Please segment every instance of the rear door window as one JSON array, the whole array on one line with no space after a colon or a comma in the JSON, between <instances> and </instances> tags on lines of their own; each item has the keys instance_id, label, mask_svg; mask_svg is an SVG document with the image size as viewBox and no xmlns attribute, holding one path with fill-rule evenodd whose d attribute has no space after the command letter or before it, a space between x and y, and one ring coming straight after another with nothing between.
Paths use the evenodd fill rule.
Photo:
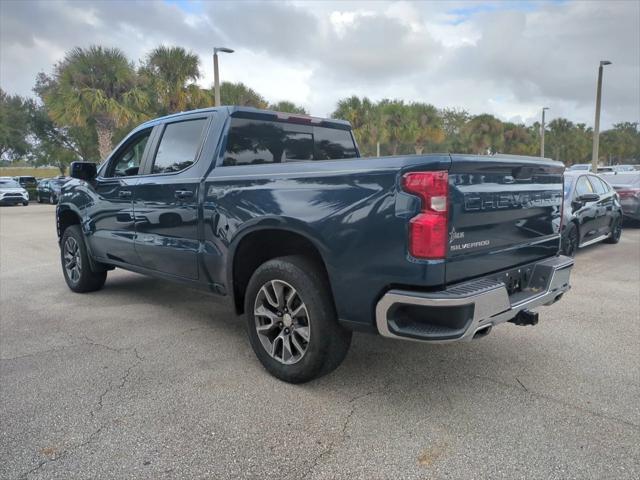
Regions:
<instances>
[{"instance_id":1,"label":"rear door window","mask_svg":"<svg viewBox=\"0 0 640 480\"><path fill-rule=\"evenodd\" d=\"M200 146L205 125L207 120L204 118L172 123L165 126L153 163L151 170L151 174L173 173L181 171L192 165L196 161L196 157Z\"/></svg>"},{"instance_id":2,"label":"rear door window","mask_svg":"<svg viewBox=\"0 0 640 480\"><path fill-rule=\"evenodd\" d=\"M226 148L222 166L262 164L317 160L327 160L345 158L353 158L357 156L355 145L350 131L307 125L300 125L291 123L238 118L232 118L227 140Z\"/></svg>"},{"instance_id":3,"label":"rear door window","mask_svg":"<svg viewBox=\"0 0 640 480\"><path fill-rule=\"evenodd\" d=\"M355 144L350 131L346 130L336 129L321 127L314 127L314 134L316 159L323 160L353 158L357 157Z\"/></svg>"}]
</instances>

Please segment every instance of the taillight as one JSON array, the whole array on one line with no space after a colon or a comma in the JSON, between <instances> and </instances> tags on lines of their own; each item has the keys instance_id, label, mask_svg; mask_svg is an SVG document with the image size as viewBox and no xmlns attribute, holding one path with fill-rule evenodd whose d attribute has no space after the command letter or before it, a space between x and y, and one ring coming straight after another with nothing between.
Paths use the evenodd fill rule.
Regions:
<instances>
[{"instance_id":1,"label":"taillight","mask_svg":"<svg viewBox=\"0 0 640 480\"><path fill-rule=\"evenodd\" d=\"M617 192L620 198L627 198L640 197L640 189L623 189L625 190L620 189L622 190L617 190Z\"/></svg>"},{"instance_id":2,"label":"taillight","mask_svg":"<svg viewBox=\"0 0 640 480\"><path fill-rule=\"evenodd\" d=\"M409 227L409 252L413 257L425 259L441 259L446 256L448 233L448 175L446 171L436 171L434 172L414 172L405 174L403 178L403 189L407 192L420 197L422 202L420 214L411 219Z\"/></svg>"}]
</instances>

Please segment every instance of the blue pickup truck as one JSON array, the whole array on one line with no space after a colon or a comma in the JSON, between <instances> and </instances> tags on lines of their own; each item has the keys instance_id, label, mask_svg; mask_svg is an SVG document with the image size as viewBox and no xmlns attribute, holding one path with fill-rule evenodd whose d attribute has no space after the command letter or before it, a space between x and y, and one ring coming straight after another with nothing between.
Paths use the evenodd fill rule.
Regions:
<instances>
[{"instance_id":1,"label":"blue pickup truck","mask_svg":"<svg viewBox=\"0 0 640 480\"><path fill-rule=\"evenodd\" d=\"M71 291L91 292L103 287L108 271L116 267L174 281L212 293L246 318L249 340L259 360L271 374L290 383L304 382L332 371L342 362L349 348L352 331L371 332L395 339L431 342L467 341L486 335L496 325L508 321L523 326L537 323L536 307L555 303L568 290L572 259L558 254L563 203L563 165L545 159L502 155L482 156L444 154L362 158L348 122L239 107L220 107L176 114L145 123L133 130L101 165L75 161L57 207L57 224L63 275Z\"/></svg>"}]
</instances>

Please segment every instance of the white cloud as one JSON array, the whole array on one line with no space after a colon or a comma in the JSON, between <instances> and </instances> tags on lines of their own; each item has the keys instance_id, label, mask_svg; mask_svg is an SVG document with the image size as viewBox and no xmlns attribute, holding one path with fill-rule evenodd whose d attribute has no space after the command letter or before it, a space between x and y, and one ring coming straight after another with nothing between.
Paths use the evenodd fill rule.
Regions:
<instances>
[{"instance_id":1,"label":"white cloud","mask_svg":"<svg viewBox=\"0 0 640 480\"><path fill-rule=\"evenodd\" d=\"M429 102L439 107L462 107L474 114L490 112L506 120L519 118L531 121L539 116L541 106L551 106L550 117L561 116L591 125L593 118L593 101L598 60L606 58L614 62L606 69L603 96L603 126L617 122L640 120L640 2L622 0L577 2L424 2L300 1L289 3L263 2L203 2L185 6L182 2L144 1L3 1L0 7L0 85L11 93L30 95L37 71L50 71L69 48L94 44L121 47L135 62L158 44L181 45L196 52L202 60L202 86L212 85L211 48L220 44L237 49L235 54L220 56L222 79L243 82L272 100L290 99L318 115L329 115L339 98L354 94L379 99L386 97Z\"/></svg>"}]
</instances>

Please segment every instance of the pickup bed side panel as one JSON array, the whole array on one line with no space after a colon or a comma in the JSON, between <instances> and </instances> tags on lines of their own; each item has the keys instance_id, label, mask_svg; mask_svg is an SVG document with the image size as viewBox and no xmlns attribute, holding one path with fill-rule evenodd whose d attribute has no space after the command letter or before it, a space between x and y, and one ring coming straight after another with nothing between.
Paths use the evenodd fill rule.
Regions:
<instances>
[{"instance_id":1,"label":"pickup bed side panel","mask_svg":"<svg viewBox=\"0 0 640 480\"><path fill-rule=\"evenodd\" d=\"M383 290L391 285L441 286L445 280L443 262L418 262L410 260L407 253L407 224L418 208L414 197L397 192L401 171L446 169L449 165L449 156L416 157L302 162L262 165L216 167L205 181L204 216L204 263L213 279L228 279L233 263L231 254L240 238L250 231L267 227L291 231L305 236L316 246L326 265L339 317L343 321L373 327L374 305ZM225 283L222 288L231 294L231 286Z\"/></svg>"}]
</instances>

